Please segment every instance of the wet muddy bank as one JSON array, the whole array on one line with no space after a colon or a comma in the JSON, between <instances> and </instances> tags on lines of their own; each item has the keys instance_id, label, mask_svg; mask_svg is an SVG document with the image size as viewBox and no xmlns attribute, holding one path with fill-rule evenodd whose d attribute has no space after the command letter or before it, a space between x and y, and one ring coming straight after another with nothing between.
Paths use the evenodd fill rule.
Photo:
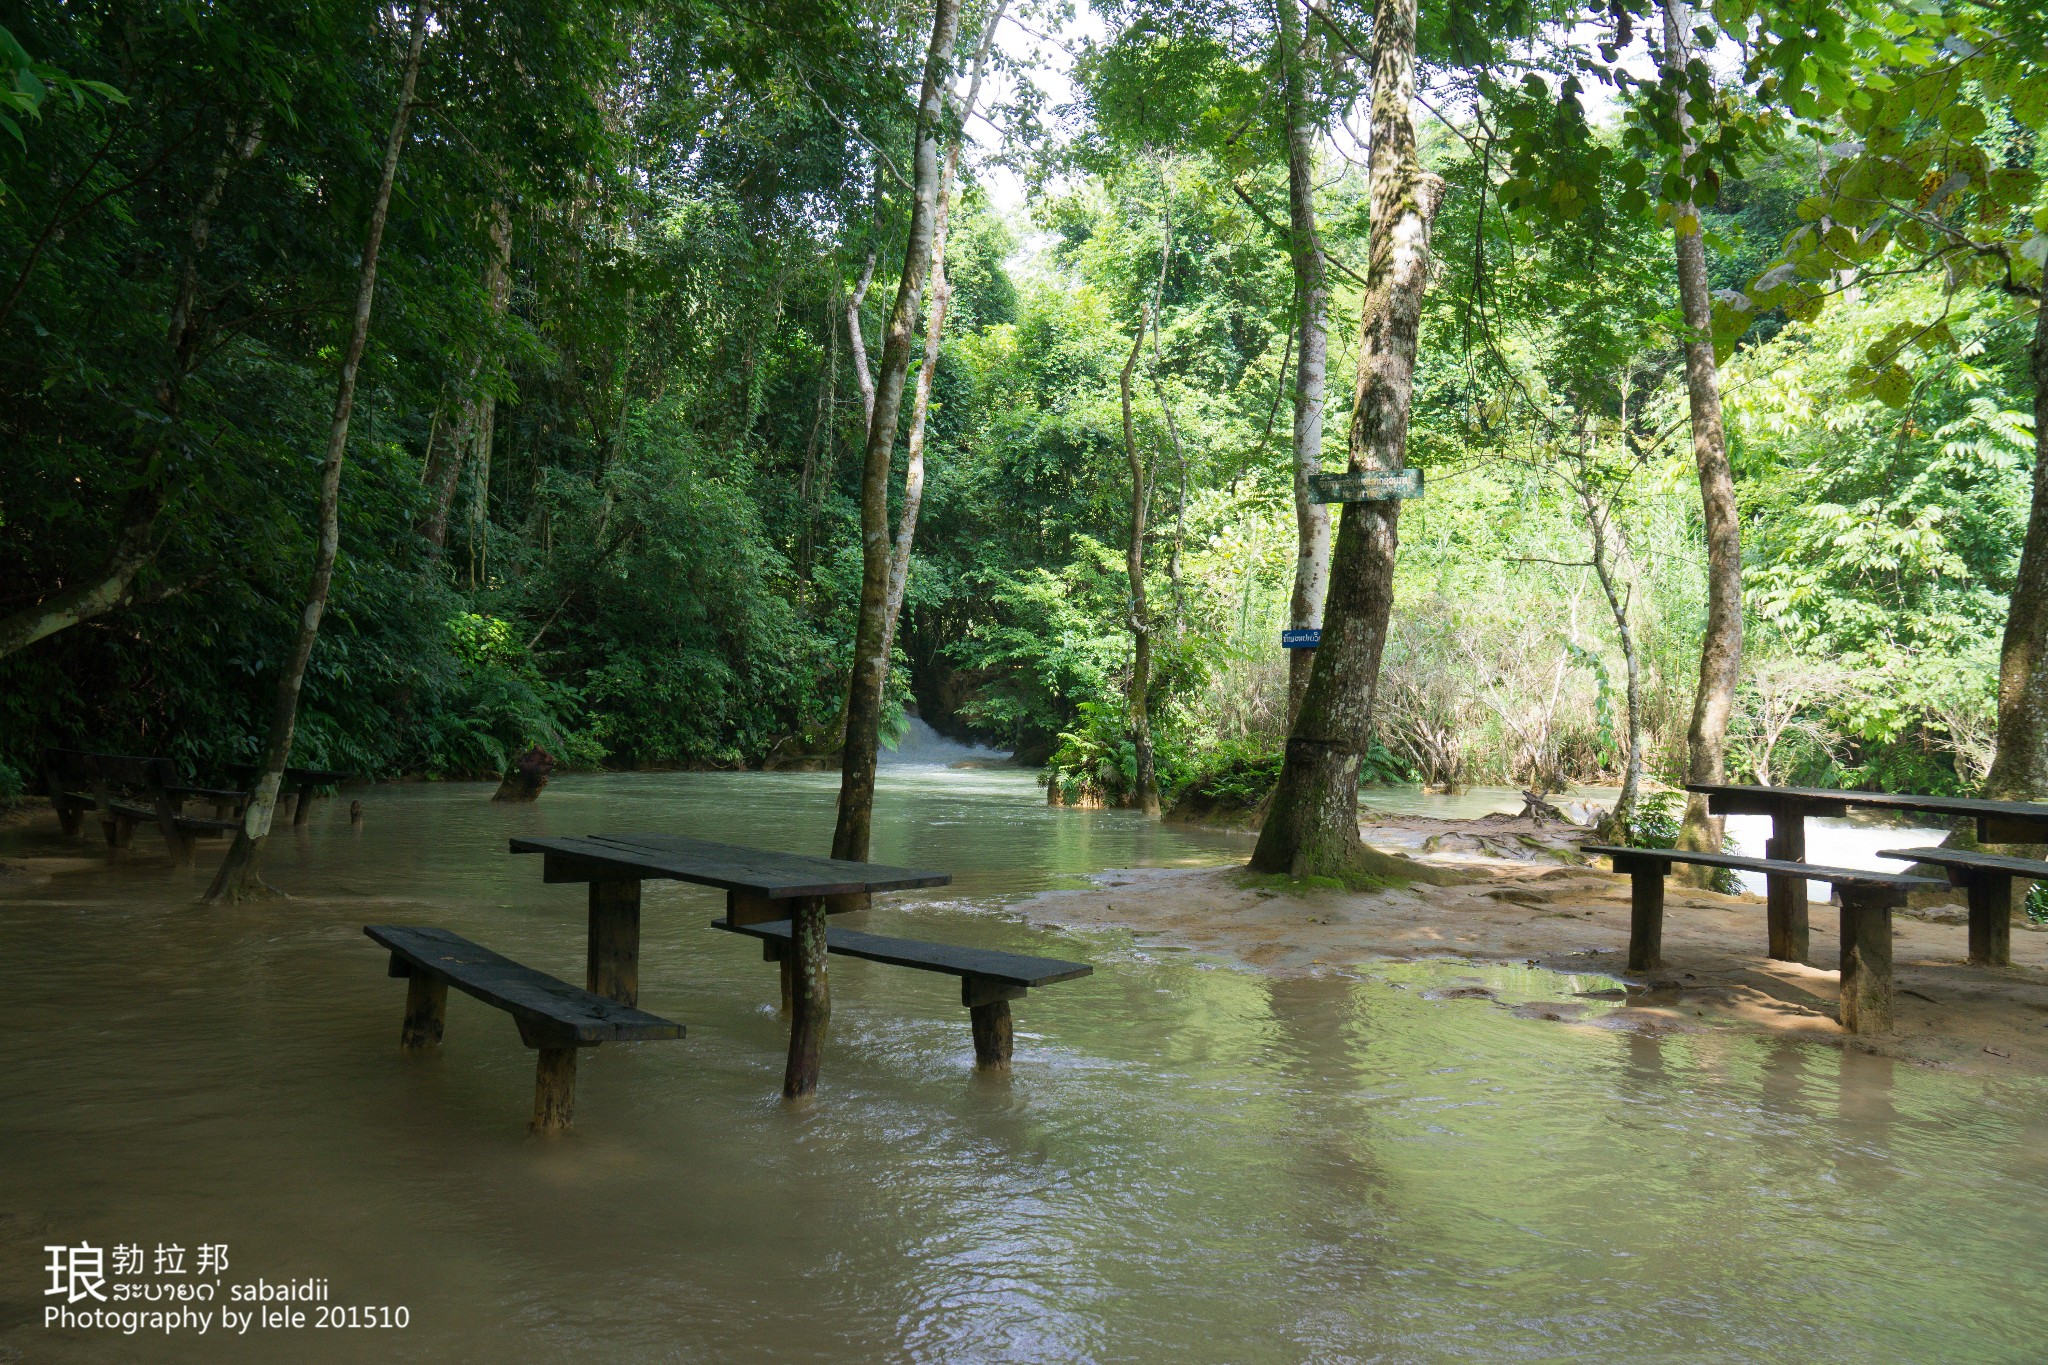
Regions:
<instances>
[{"instance_id":1,"label":"wet muddy bank","mask_svg":"<svg viewBox=\"0 0 2048 1365\"><path fill-rule=\"evenodd\" d=\"M1837 906L1812 903L1814 965L1773 961L1765 955L1763 898L1669 888L1662 970L1642 975L1625 970L1630 913L1628 880L1591 867L1566 867L1534 854L1527 867L1471 867L1471 884L1365 892L1307 888L1237 868L1121 870L1099 874L1090 889L1044 892L1018 907L1035 924L1069 929L1117 926L1150 943L1172 945L1276 976L1359 974L1388 961L1448 956L1478 962L1518 963L1612 977L1625 1008L1601 1026L1652 1032L1733 1029L1792 1035L1930 1065L1973 1072L2048 1076L2048 934L2015 920L2010 970L1968 965L1966 918L1942 906L1896 916L1897 1029L1882 1037L1849 1036L1838 1023Z\"/></svg>"}]
</instances>

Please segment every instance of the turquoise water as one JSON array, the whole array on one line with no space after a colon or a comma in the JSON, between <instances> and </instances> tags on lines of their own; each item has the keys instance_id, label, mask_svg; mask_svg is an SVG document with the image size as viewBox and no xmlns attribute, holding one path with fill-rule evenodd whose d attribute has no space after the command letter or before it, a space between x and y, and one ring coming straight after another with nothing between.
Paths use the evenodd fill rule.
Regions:
<instances>
[{"instance_id":1,"label":"turquoise water","mask_svg":"<svg viewBox=\"0 0 2048 1365\"><path fill-rule=\"evenodd\" d=\"M1721 1031L1651 1038L1600 1028L1599 978L1450 962L1373 964L1352 976L1281 980L1138 944L1124 933L1034 930L1008 908L1019 896L1116 866L1218 863L1245 855L1243 836L1164 829L1126 813L1049 810L1027 773L896 764L882 770L875 858L955 871L953 887L870 911L863 927L1091 960L1098 972L1017 1003L1017 1065L1007 1079L977 1075L957 986L922 973L835 959L833 1026L816 1103L785 1105L775 971L749 942L707 931L715 893L650 883L642 955L642 1005L688 1025L687 1039L584 1053L575 1130L557 1143L527 1137L533 1061L502 1014L457 995L439 1056L407 1060L395 1048L403 992L359 927L375 920L442 924L532 965L581 981L583 888L542 884L538 861L505 853L508 835L658 829L817 851L828 841L836 774L681 774L561 778L533 808L494 807L478 785L370 788L359 832L334 801L271 850L267 872L293 899L225 910L200 909L144 831L124 855L61 841L52 818L6 833L0 857L69 849L79 868L46 881L0 878L0 1021L13 1044L0 1132L0 1361L656 1361L2033 1360L2048 1327L2048 1085L1948 1075L1835 1048ZM337 1300L410 1310L406 1329L259 1330L231 1339L44 1329L45 1246L83 1242L230 1246L229 1280L326 1277ZM1581 1009L1585 1023L1543 1021L1523 1001Z\"/></svg>"}]
</instances>

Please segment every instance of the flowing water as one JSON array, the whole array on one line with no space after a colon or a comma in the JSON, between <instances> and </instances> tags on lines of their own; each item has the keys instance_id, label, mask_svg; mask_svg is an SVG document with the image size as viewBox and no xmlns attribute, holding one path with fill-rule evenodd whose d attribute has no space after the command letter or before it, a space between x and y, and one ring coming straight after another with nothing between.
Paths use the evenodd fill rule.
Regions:
<instances>
[{"instance_id":1,"label":"flowing water","mask_svg":"<svg viewBox=\"0 0 2048 1365\"><path fill-rule=\"evenodd\" d=\"M956 872L940 900L878 907L871 928L1094 961L1097 973L1018 1002L1015 1073L979 1077L951 979L837 958L823 1089L811 1105L784 1105L776 975L751 942L707 931L715 893L647 884L641 1003L689 1025L688 1038L584 1053L575 1130L559 1142L527 1137L533 1061L503 1014L456 994L439 1056L407 1060L395 1048L403 992L360 927L376 921L439 924L579 982L584 950L582 887L541 883L539 860L506 854L508 834L665 830L806 850L826 845L836 774L566 776L530 808L493 806L483 785L367 789L360 831L334 801L269 851L268 873L294 900L202 910L144 830L128 854L70 845L82 866L45 882L0 879L0 1025L10 1045L0 1108L0 1361L644 1361L2035 1360L2048 1327L2048 1083L1936 1073L1841 1049L1720 1031L1656 1038L1541 1020L1455 989L1484 984L1507 1002L1577 999L1601 979L1451 962L1369 964L1349 976L1275 980L1105 932L1034 930L1005 907L1017 896L1116 866L1211 863L1244 856L1244 837L1161 828L1123 812L1049 810L1028 772L900 762L882 770L874 857ZM407 1328L255 1328L236 1338L45 1328L48 1245L227 1246L225 1285L326 1279L331 1303L407 1311ZM0 854L65 848L48 817L7 832Z\"/></svg>"}]
</instances>

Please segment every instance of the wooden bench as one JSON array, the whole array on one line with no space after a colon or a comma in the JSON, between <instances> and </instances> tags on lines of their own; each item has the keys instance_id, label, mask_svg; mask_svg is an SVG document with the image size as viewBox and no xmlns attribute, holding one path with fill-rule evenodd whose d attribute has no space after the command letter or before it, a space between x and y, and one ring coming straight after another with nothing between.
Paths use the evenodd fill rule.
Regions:
<instances>
[{"instance_id":1,"label":"wooden bench","mask_svg":"<svg viewBox=\"0 0 2048 1365\"><path fill-rule=\"evenodd\" d=\"M1705 796L1712 815L1749 814L1769 816L1773 829L1764 849L1766 859L1798 864L1806 858L1805 821L1808 817L1843 817L1851 808L1899 813L1921 813L1976 821L1980 843L2048 843L2048 804L1854 790L1775 787L1719 783L1687 783L1687 791ZM1771 957L1805 962L1808 950L1806 888L1792 875L1772 875L1766 880Z\"/></svg>"},{"instance_id":2,"label":"wooden bench","mask_svg":"<svg viewBox=\"0 0 2048 1365\"><path fill-rule=\"evenodd\" d=\"M961 1004L969 1010L978 1067L1007 1067L1012 1060L1013 1032L1009 1001L1023 999L1028 989L1093 974L1089 964L969 947L933 943L828 927L825 942L829 953L956 976L961 979ZM791 920L743 924L717 919L710 927L763 940L764 959L788 965L793 928ZM789 1004L790 977L784 970L785 1008Z\"/></svg>"},{"instance_id":3,"label":"wooden bench","mask_svg":"<svg viewBox=\"0 0 2048 1365\"><path fill-rule=\"evenodd\" d=\"M1950 848L1926 847L1880 851L1877 856L1940 867L1951 884L1964 890L1968 906L1968 959L1973 965L2011 966L2010 930L2014 880L2048 881L2048 862Z\"/></svg>"},{"instance_id":4,"label":"wooden bench","mask_svg":"<svg viewBox=\"0 0 2048 1365\"><path fill-rule=\"evenodd\" d=\"M1893 1018L1892 913L1912 892L1940 889L1944 884L1933 880L1865 870L1836 868L1707 852L1587 844L1581 852L1611 858L1615 871L1631 876L1631 932L1627 968L1638 973L1660 968L1665 877L1676 863L1753 872L1834 884L1841 901L1841 1023L1853 1033L1889 1032Z\"/></svg>"},{"instance_id":5,"label":"wooden bench","mask_svg":"<svg viewBox=\"0 0 2048 1365\"><path fill-rule=\"evenodd\" d=\"M170 759L106 754L50 748L42 752L42 770L47 790L66 834L79 834L86 813L96 813L109 847L128 847L136 824L155 824L163 834L175 864L188 865L193 861L195 837L212 837L238 829L237 821L220 817L220 806L246 799L246 793L200 788L186 784ZM215 819L183 814L183 801L196 796L216 802Z\"/></svg>"},{"instance_id":6,"label":"wooden bench","mask_svg":"<svg viewBox=\"0 0 2048 1365\"><path fill-rule=\"evenodd\" d=\"M409 980L400 1047L411 1053L429 1049L442 1042L449 985L512 1015L524 1044L538 1052L532 1129L537 1133L557 1133L570 1125L573 1109L577 1050L610 1042L682 1038L685 1026L599 996L515 962L444 929L425 926L370 925L364 934L390 951L389 975Z\"/></svg>"}]
</instances>

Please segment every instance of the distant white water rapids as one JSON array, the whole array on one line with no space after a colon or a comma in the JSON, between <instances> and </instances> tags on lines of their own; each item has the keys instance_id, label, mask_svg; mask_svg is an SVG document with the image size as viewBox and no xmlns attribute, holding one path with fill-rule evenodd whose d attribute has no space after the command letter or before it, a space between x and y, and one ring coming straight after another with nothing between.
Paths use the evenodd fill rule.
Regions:
<instances>
[{"instance_id":1,"label":"distant white water rapids","mask_svg":"<svg viewBox=\"0 0 2048 1365\"><path fill-rule=\"evenodd\" d=\"M832 959L834 1007L817 1102L785 1106L777 975L756 944L710 930L717 892L649 882L643 909L641 1005L688 1025L688 1038L583 1052L574 1130L557 1143L527 1137L535 1061L503 1013L456 994L439 1055L408 1059L396 1047L406 989L360 929L371 922L437 924L581 984L585 888L542 882L540 860L507 854L510 835L658 830L822 852L832 829L837 773L564 775L532 806L493 806L488 784L406 784L365 789L359 831L334 800L276 838L264 870L293 899L211 910L193 903L222 846L204 844L195 874L176 874L147 829L123 852L61 837L52 816L0 831L0 862L59 853L70 867L47 879L0 874L0 1027L10 1044L0 1104L0 1361L47 1362L759 1362L2002 1361L2038 1359L2048 1334L2048 1084L1948 1074L1845 1049L1723 1028L1654 1037L1544 1021L1491 1001L1599 1000L1604 978L1463 962L1377 963L1299 980L1262 975L1108 930L1058 932L1015 914L1019 897L1109 868L1217 864L1246 856L1245 836L1162 826L1128 812L1051 809L1028 769L951 770L936 757L881 769L874 858L953 871L955 885L850 918L861 929L1091 961L1097 972L1017 1001L1014 1074L977 1076L958 982L872 962ZM404 1330L257 1331L229 1338L44 1329L47 1245L227 1245L233 1280L328 1280L334 1301L410 1308Z\"/></svg>"},{"instance_id":2,"label":"distant white water rapids","mask_svg":"<svg viewBox=\"0 0 2048 1365\"><path fill-rule=\"evenodd\" d=\"M885 766L948 767L958 764L985 765L1008 762L1011 756L1008 752L979 745L964 744L942 735L920 717L908 716L908 727L894 748L885 745L878 757L878 764Z\"/></svg>"}]
</instances>

